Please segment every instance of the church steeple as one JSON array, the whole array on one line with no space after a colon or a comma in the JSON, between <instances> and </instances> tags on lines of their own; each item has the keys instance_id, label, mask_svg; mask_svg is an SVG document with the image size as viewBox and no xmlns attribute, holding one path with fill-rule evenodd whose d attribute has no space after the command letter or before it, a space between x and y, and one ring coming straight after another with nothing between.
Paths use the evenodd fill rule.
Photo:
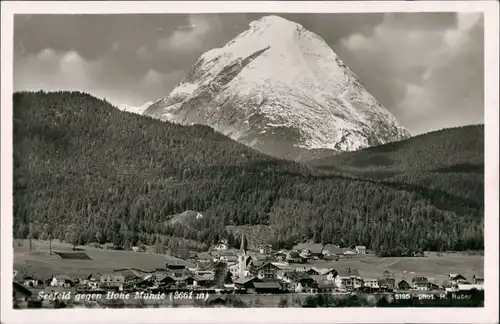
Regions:
<instances>
[{"instance_id":1,"label":"church steeple","mask_svg":"<svg viewBox=\"0 0 500 324\"><path fill-rule=\"evenodd\" d=\"M239 278L243 278L245 277L246 259L247 261L245 246L244 232L242 232L241 242L239 260L239 266L238 264L239 270Z\"/></svg>"},{"instance_id":2,"label":"church steeple","mask_svg":"<svg viewBox=\"0 0 500 324\"><path fill-rule=\"evenodd\" d=\"M240 247L240 251L242 255L246 255L246 247L244 235L244 232L242 231L241 243Z\"/></svg>"}]
</instances>

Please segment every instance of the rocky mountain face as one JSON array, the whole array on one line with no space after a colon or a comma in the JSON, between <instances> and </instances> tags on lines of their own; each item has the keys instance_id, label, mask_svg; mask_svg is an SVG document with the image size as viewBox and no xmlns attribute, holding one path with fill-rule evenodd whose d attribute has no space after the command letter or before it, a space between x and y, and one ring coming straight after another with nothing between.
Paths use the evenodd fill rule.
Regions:
<instances>
[{"instance_id":1,"label":"rocky mountain face","mask_svg":"<svg viewBox=\"0 0 500 324\"><path fill-rule=\"evenodd\" d=\"M119 110L137 114L142 115L144 112L153 102L147 102L140 106L138 106L138 107L125 104L118 105L117 107Z\"/></svg>"},{"instance_id":2,"label":"rocky mountain face","mask_svg":"<svg viewBox=\"0 0 500 324\"><path fill-rule=\"evenodd\" d=\"M182 81L168 96L157 101L145 110L144 115L181 124L202 124L207 125L237 141L274 156L294 160L306 159L315 151L327 150L331 152L350 151L408 138L410 134L362 85L357 77L323 39L298 24L276 16L267 16L251 23L248 29L229 42L224 47L211 50L202 55Z\"/></svg>"}]
</instances>

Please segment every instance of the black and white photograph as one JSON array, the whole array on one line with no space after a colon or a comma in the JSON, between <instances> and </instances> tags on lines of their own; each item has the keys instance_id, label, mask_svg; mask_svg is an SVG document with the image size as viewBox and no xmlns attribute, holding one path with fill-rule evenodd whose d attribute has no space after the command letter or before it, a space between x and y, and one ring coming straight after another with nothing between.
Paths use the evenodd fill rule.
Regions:
<instances>
[{"instance_id":1,"label":"black and white photograph","mask_svg":"<svg viewBox=\"0 0 500 324\"><path fill-rule=\"evenodd\" d=\"M268 316L267 321L292 320L330 322L342 319L374 321L378 314L385 314L397 322L442 321L439 312L449 319L498 322L498 17L498 3L491 1L459 2L360 2L165 2L53 3L2 3L2 310L9 307L5 323L34 321L42 311L56 321L85 320L71 314L102 314L112 308L127 323L147 308L168 322L199 314L186 322L262 322L257 316ZM420 312L400 313L407 308L419 308Z\"/></svg>"}]
</instances>

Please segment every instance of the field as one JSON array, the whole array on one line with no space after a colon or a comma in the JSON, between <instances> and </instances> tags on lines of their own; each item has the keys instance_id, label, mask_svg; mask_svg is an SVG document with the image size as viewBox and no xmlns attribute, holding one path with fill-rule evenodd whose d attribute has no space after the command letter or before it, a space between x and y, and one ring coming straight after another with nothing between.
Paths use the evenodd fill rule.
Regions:
<instances>
[{"instance_id":1,"label":"field","mask_svg":"<svg viewBox=\"0 0 500 324\"><path fill-rule=\"evenodd\" d=\"M89 260L71 259L64 259L57 255L49 255L49 245L47 241L32 240L32 250L30 253L28 240L22 240L22 246L17 245L17 240L15 240L14 249L14 270L46 279L53 275L62 274L66 274L72 277L78 277L87 276L91 273L103 273L110 272L114 269L129 267L147 270L152 270L165 267L165 262L168 258L176 259L165 255L127 251L120 251L108 250L91 247L81 247L90 258ZM63 242L55 241L52 244L52 252L72 252L72 246Z\"/></svg>"},{"instance_id":2,"label":"field","mask_svg":"<svg viewBox=\"0 0 500 324\"><path fill-rule=\"evenodd\" d=\"M49 255L49 245L46 241L32 240L33 247L30 253L28 240L24 240L22 246L14 245L14 269L38 277L47 278L54 274L66 274L70 276L86 276L91 273L104 273L120 268L129 267L147 270L164 267L167 258L174 258L165 255L127 251L117 251L88 247L82 248L92 260L63 259L56 255ZM295 268L314 266L318 268L350 268L357 269L363 278L379 278L385 270L392 272L398 281L402 279L410 280L415 276L426 276L431 281L439 285L446 279L449 273L460 273L470 280L474 274L483 276L484 266L484 257L480 255L447 254L440 256L436 256L408 258L381 258L373 256L358 256L333 262L329 262L318 260L305 264L294 264ZM56 241L52 245L52 251L70 252L73 246Z\"/></svg>"},{"instance_id":3,"label":"field","mask_svg":"<svg viewBox=\"0 0 500 324\"><path fill-rule=\"evenodd\" d=\"M396 281L403 279L410 280L415 276L427 276L431 282L441 285L443 281L447 279L449 273L460 273L470 281L474 274L482 276L484 268L484 256L478 255L448 254L440 256L418 257L407 257L409 258L393 257L381 258L373 256L366 256L362 257L358 256L348 259L340 260L336 262L314 261L310 262L319 268L350 268L357 269L362 277L375 279L382 276L383 272L386 270L394 274Z\"/></svg>"}]
</instances>

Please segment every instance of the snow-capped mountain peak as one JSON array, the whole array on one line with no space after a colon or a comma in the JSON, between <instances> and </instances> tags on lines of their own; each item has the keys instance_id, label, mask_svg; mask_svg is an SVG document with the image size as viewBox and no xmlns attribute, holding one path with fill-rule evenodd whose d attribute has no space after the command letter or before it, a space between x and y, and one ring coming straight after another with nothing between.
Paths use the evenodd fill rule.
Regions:
<instances>
[{"instance_id":1,"label":"snow-capped mountain peak","mask_svg":"<svg viewBox=\"0 0 500 324\"><path fill-rule=\"evenodd\" d=\"M224 47L210 50L201 56L179 85L166 97L159 100L146 109L145 115L184 124L198 123L208 125L236 140L275 156L290 158L296 158L311 149L331 149L339 151L349 151L405 138L410 135L387 110L364 89L357 77L344 63L322 38L296 23L277 16L267 16L251 23L248 29L227 43Z\"/></svg>"},{"instance_id":2,"label":"snow-capped mountain peak","mask_svg":"<svg viewBox=\"0 0 500 324\"><path fill-rule=\"evenodd\" d=\"M147 102L142 105L138 107L129 105L127 104L119 104L117 107L119 110L137 114L142 115L147 108L154 103L152 102Z\"/></svg>"}]
</instances>

